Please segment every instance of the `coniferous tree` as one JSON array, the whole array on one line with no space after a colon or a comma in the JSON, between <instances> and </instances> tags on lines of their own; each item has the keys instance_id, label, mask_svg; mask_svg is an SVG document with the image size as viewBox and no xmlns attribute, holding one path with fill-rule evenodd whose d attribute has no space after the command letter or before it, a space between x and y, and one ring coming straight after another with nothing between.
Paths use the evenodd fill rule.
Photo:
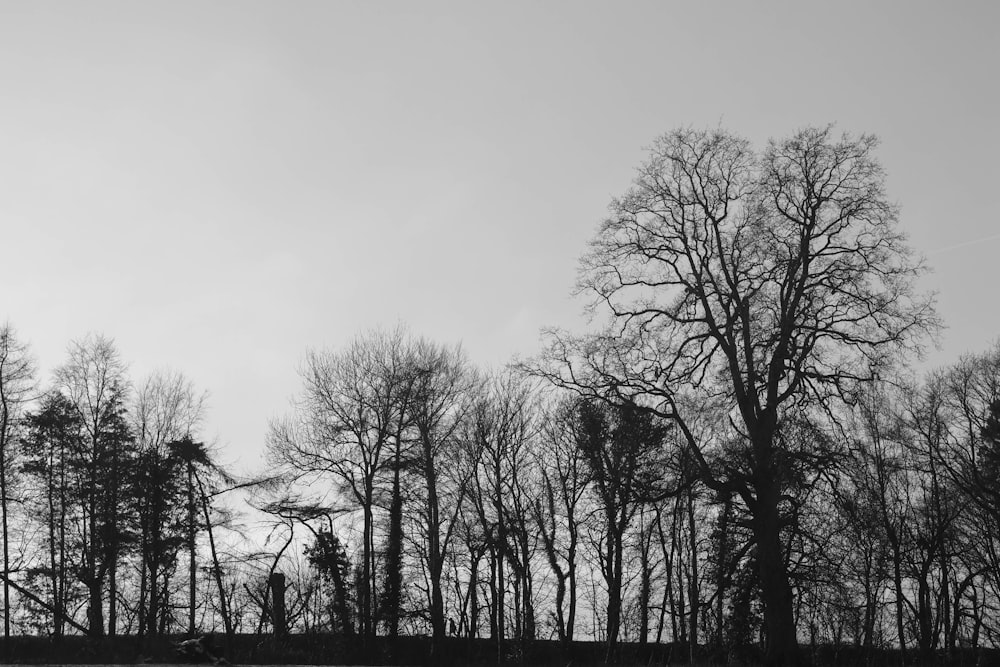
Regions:
<instances>
[{"instance_id":1,"label":"coniferous tree","mask_svg":"<svg viewBox=\"0 0 1000 667\"><path fill-rule=\"evenodd\" d=\"M306 554L310 563L316 568L323 580L334 586L329 609L331 627L334 632L346 635L353 635L355 622L352 610L353 597L351 589L351 581L352 565L343 545L337 536L327 529L322 529L315 534L315 539L312 545L306 547Z\"/></svg>"},{"instance_id":2,"label":"coniferous tree","mask_svg":"<svg viewBox=\"0 0 1000 667\"><path fill-rule=\"evenodd\" d=\"M36 410L25 415L22 445L24 453L23 472L32 482L40 506L33 510L44 522L46 534L44 542L46 554L44 564L37 565L30 573L33 578L43 578L49 590L46 610L51 614L50 631L55 638L63 636L71 600L76 598L74 583L70 576L73 545L67 532L69 519L76 510L75 486L71 482L78 464L73 458L83 431L79 416L62 393L50 392L43 396Z\"/></svg>"},{"instance_id":3,"label":"coniferous tree","mask_svg":"<svg viewBox=\"0 0 1000 667\"><path fill-rule=\"evenodd\" d=\"M80 561L77 568L81 581L88 589L88 633L94 636L117 633L117 568L128 538L123 511L126 506L127 475L132 440L125 412L126 368L112 340L100 335L89 335L69 345L69 359L55 371L56 387L63 392L81 424L81 437L76 443L74 480L81 509L75 528L80 547ZM109 586L107 618L104 613L104 589L106 582Z\"/></svg>"}]
</instances>

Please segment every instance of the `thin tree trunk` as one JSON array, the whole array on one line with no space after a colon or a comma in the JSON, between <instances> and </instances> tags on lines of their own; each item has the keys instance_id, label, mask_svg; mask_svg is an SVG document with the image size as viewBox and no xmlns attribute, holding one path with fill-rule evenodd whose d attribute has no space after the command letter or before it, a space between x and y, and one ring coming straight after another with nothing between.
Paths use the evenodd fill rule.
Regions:
<instances>
[{"instance_id":1,"label":"thin tree trunk","mask_svg":"<svg viewBox=\"0 0 1000 667\"><path fill-rule=\"evenodd\" d=\"M121 547L120 540L118 509L119 495L119 450L120 444L117 438L112 438L112 455L110 475L110 481L111 487L108 512L110 527L109 533L110 543L107 548L109 584L108 623L108 635L114 637L117 633L117 601L118 583L117 579L118 567L118 558Z\"/></svg>"},{"instance_id":2,"label":"thin tree trunk","mask_svg":"<svg viewBox=\"0 0 1000 667\"><path fill-rule=\"evenodd\" d=\"M9 589L9 577L10 573L9 556L8 507L7 470L8 464L7 460L8 412L5 397L1 397L2 423L0 423L0 516L2 518L3 560L3 580L4 638L4 656L9 662L10 612Z\"/></svg>"},{"instance_id":3,"label":"thin tree trunk","mask_svg":"<svg viewBox=\"0 0 1000 667\"><path fill-rule=\"evenodd\" d=\"M643 524L640 528L640 573L639 608L639 643L644 646L648 641L649 611L650 606L651 582L650 550L652 538L652 526L647 527ZM641 515L639 520L644 522L645 516Z\"/></svg>"},{"instance_id":4,"label":"thin tree trunk","mask_svg":"<svg viewBox=\"0 0 1000 667\"><path fill-rule=\"evenodd\" d=\"M64 621L66 602L66 583L67 577L65 553L66 549L66 535L67 509L66 494L67 488L65 462L66 458L65 446L60 443L60 475L59 494L60 516L58 524L59 546L58 593L53 606L53 613L58 620L55 626L56 630L56 636L61 637L64 633Z\"/></svg>"},{"instance_id":5,"label":"thin tree trunk","mask_svg":"<svg viewBox=\"0 0 1000 667\"><path fill-rule=\"evenodd\" d=\"M719 542L716 587L716 615L717 619L716 640L716 646L720 648L724 646L725 597L729 556L729 527L732 511L732 495L727 493L723 499L723 508L720 513L718 530L719 534Z\"/></svg>"},{"instance_id":6,"label":"thin tree trunk","mask_svg":"<svg viewBox=\"0 0 1000 667\"><path fill-rule=\"evenodd\" d=\"M96 475L96 463L92 462L89 496L89 515L88 519L89 535L85 541L89 547L85 556L88 594L88 615L89 635L95 637L103 636L104 631L102 600L102 582L96 560L98 547L97 538L98 531L97 526Z\"/></svg>"},{"instance_id":7,"label":"thin tree trunk","mask_svg":"<svg viewBox=\"0 0 1000 667\"><path fill-rule=\"evenodd\" d=\"M663 556L665 579L660 608L656 642L661 643L663 635L665 616L668 604L671 606L671 615L673 619L673 589L672 585L673 573L672 551L668 551L666 538L662 523L662 509L657 505L656 510L656 522L661 552ZM672 641L676 639L676 631L671 636Z\"/></svg>"},{"instance_id":8,"label":"thin tree trunk","mask_svg":"<svg viewBox=\"0 0 1000 667\"><path fill-rule=\"evenodd\" d=\"M623 527L612 524L614 534L608 536L608 544L606 553L608 572L608 599L606 627L608 650L608 659L612 659L619 637L621 621L622 595L622 575L623 571L622 552L622 537Z\"/></svg>"},{"instance_id":9,"label":"thin tree trunk","mask_svg":"<svg viewBox=\"0 0 1000 667\"><path fill-rule=\"evenodd\" d=\"M390 505L388 543L385 558L385 589L382 596L382 618L386 625L387 634L391 638L398 638L400 613L402 570L402 542L403 538L402 523L403 505L401 491L400 471L401 465L400 438L397 434L393 466L392 496Z\"/></svg>"},{"instance_id":10,"label":"thin tree trunk","mask_svg":"<svg viewBox=\"0 0 1000 667\"><path fill-rule=\"evenodd\" d=\"M219 596L220 614L222 615L226 637L227 658L232 659L234 655L234 643L235 639L233 626L227 603L221 568L214 539L213 525L210 516L208 499L200 479L195 473L195 477L199 489L209 542L214 574Z\"/></svg>"},{"instance_id":11,"label":"thin tree trunk","mask_svg":"<svg viewBox=\"0 0 1000 667\"><path fill-rule=\"evenodd\" d=\"M196 630L196 546L195 542L196 526L196 513L194 496L193 463L188 461L187 465L188 517L188 540L189 562L189 604L188 635L193 637Z\"/></svg>"},{"instance_id":12,"label":"thin tree trunk","mask_svg":"<svg viewBox=\"0 0 1000 667\"><path fill-rule=\"evenodd\" d=\"M13 589L26 598L37 604L43 608L57 614L55 607L51 605L27 589L13 581L5 580ZM89 628L77 622L69 615L62 613L61 618L64 622L83 634L87 635L91 634Z\"/></svg>"},{"instance_id":13,"label":"thin tree trunk","mask_svg":"<svg viewBox=\"0 0 1000 667\"><path fill-rule=\"evenodd\" d=\"M141 529L139 551L141 555L140 570L139 595L137 611L138 636L143 638L146 634L148 629L149 584L148 581L149 577L148 572L150 564L149 561L149 551L147 531L147 526L143 525Z\"/></svg>"},{"instance_id":14,"label":"thin tree trunk","mask_svg":"<svg viewBox=\"0 0 1000 667\"><path fill-rule=\"evenodd\" d=\"M60 597L59 592L59 573L57 559L57 523L55 501L54 457L50 456L47 486L48 521L49 563L51 572L50 583L52 594L52 629L53 637L61 637L60 627L61 621L58 610Z\"/></svg>"},{"instance_id":15,"label":"thin tree trunk","mask_svg":"<svg viewBox=\"0 0 1000 667\"><path fill-rule=\"evenodd\" d=\"M428 566L431 594L430 612L433 642L436 646L443 640L446 634L443 597L441 587L441 581L444 559L440 544L440 522L436 472L430 435L421 428L421 439L423 452L423 469L427 493L425 507L428 536Z\"/></svg>"},{"instance_id":16,"label":"thin tree trunk","mask_svg":"<svg viewBox=\"0 0 1000 667\"><path fill-rule=\"evenodd\" d=\"M471 556L469 587L470 609L469 638L478 638L479 614L478 589L479 582L478 579L478 568L481 557L480 553L473 553Z\"/></svg>"},{"instance_id":17,"label":"thin tree trunk","mask_svg":"<svg viewBox=\"0 0 1000 667\"><path fill-rule=\"evenodd\" d=\"M366 489L365 505L363 509L364 518L363 535L363 559L361 589L359 593L361 612L361 627L363 644L367 648L374 635L372 617L373 602L372 597L373 551L373 533L372 494L370 490Z\"/></svg>"},{"instance_id":18,"label":"thin tree trunk","mask_svg":"<svg viewBox=\"0 0 1000 667\"><path fill-rule=\"evenodd\" d=\"M697 534L694 509L694 490L692 486L688 491L687 506L690 557L689 558L690 565L689 596L690 612L689 616L690 660L693 665L695 653L699 639L699 624L700 602Z\"/></svg>"},{"instance_id":19,"label":"thin tree trunk","mask_svg":"<svg viewBox=\"0 0 1000 667\"><path fill-rule=\"evenodd\" d=\"M535 614L533 599L533 594L531 562L527 539L527 533L522 531L521 538L521 557L523 565L522 590L522 607L523 613L522 638L534 640L536 631Z\"/></svg>"},{"instance_id":20,"label":"thin tree trunk","mask_svg":"<svg viewBox=\"0 0 1000 667\"><path fill-rule=\"evenodd\" d=\"M895 530L890 528L890 541L893 551L893 572L894 590L896 598L895 603L895 608L896 624L900 649L900 664L906 665L906 655L907 651L906 644L904 618L904 598L902 580L902 559L899 547L898 541L895 537Z\"/></svg>"},{"instance_id":21,"label":"thin tree trunk","mask_svg":"<svg viewBox=\"0 0 1000 667\"><path fill-rule=\"evenodd\" d=\"M566 621L566 638L567 642L572 642L574 638L577 601L577 583L575 559L575 546L573 538L571 538L571 546L569 551L568 574L568 583L569 603Z\"/></svg>"}]
</instances>

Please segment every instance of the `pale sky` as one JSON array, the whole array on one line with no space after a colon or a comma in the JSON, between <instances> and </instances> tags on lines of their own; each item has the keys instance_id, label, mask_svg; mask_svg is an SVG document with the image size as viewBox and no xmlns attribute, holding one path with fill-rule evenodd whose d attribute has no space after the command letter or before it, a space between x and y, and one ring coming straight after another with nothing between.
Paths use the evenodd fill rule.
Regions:
<instances>
[{"instance_id":1,"label":"pale sky","mask_svg":"<svg viewBox=\"0 0 1000 667\"><path fill-rule=\"evenodd\" d=\"M678 126L727 127L760 145L804 126L835 122L841 131L877 133L890 196L902 206L901 227L935 270L928 281L949 329L928 364L950 363L963 353L984 350L1000 333L997 282L1000 222L994 206L1000 173L1000 3L990 2L316 2L50 2L0 2L0 312L31 345L46 375L64 359L67 342L95 330L114 338L137 381L154 368L178 369L211 395L205 438L219 440L225 460L247 469L258 465L269 419L286 413L299 384L296 368L308 347L338 348L367 327L405 322L417 334L464 345L473 361L494 366L537 350L540 326L578 326L581 304L570 297L577 261L613 196L623 193L654 137Z\"/></svg>"}]
</instances>

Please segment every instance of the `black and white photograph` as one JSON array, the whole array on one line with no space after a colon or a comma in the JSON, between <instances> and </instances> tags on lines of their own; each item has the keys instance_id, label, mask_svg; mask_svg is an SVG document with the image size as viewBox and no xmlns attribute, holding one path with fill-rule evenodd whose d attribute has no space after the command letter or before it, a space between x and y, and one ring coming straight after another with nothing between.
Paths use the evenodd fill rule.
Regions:
<instances>
[{"instance_id":1,"label":"black and white photograph","mask_svg":"<svg viewBox=\"0 0 1000 667\"><path fill-rule=\"evenodd\" d=\"M301 665L645 667L986 667L1000 663L1000 3L989 0L0 0L0 665Z\"/></svg>"}]
</instances>

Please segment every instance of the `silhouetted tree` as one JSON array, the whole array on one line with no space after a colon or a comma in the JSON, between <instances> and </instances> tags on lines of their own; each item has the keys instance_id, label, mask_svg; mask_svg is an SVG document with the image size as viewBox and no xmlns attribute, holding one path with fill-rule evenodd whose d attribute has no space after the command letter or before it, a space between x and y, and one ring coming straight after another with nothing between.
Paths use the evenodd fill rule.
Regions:
<instances>
[{"instance_id":1,"label":"silhouetted tree","mask_svg":"<svg viewBox=\"0 0 1000 667\"><path fill-rule=\"evenodd\" d=\"M118 565L129 537L124 513L130 505L125 502L126 474L130 469L132 435L126 420L125 395L128 385L125 366L112 340L100 335L92 334L70 344L68 360L55 371L56 386L65 395L81 426L81 435L74 458L80 465L76 480L80 493L82 513L79 529L82 562L78 570L81 579L88 589L88 626L90 634L97 636L105 633L103 601L104 583L108 583L108 634L117 634Z\"/></svg>"},{"instance_id":2,"label":"silhouetted tree","mask_svg":"<svg viewBox=\"0 0 1000 667\"><path fill-rule=\"evenodd\" d=\"M23 406L27 401L33 385L35 371L33 361L25 344L20 341L10 324L4 324L0 329L0 525L2 529L3 551L3 588L4 646L5 656L9 646L11 606L9 589L10 565L9 505L11 486L11 476L15 468L11 448L16 443L15 433Z\"/></svg>"},{"instance_id":3,"label":"silhouetted tree","mask_svg":"<svg viewBox=\"0 0 1000 667\"><path fill-rule=\"evenodd\" d=\"M180 549L190 541L184 532L185 508L187 504L187 521L191 523L191 508L185 492L187 477L187 463L170 443L178 441L196 431L204 415L205 395L197 393L191 382L179 373L158 372L150 376L136 392L131 416L138 449L135 476L137 486L140 567L140 584L138 608L138 634L157 635L167 606L167 576L176 564Z\"/></svg>"},{"instance_id":4,"label":"silhouetted tree","mask_svg":"<svg viewBox=\"0 0 1000 667\"><path fill-rule=\"evenodd\" d=\"M210 538L215 577L220 576L214 544L213 527L208 504L209 496L200 476L208 472L222 472L211 456L210 452L203 442L196 442L189 434L179 439L166 443L170 456L182 466L184 477L184 493L186 497L186 518L184 526L189 559L188 633L192 637L196 632L197 582L197 535L203 527ZM219 585L220 603L224 605L223 587L220 580ZM225 622L227 615L224 607L222 613ZM227 626L227 635L231 634Z\"/></svg>"},{"instance_id":5,"label":"silhouetted tree","mask_svg":"<svg viewBox=\"0 0 1000 667\"><path fill-rule=\"evenodd\" d=\"M354 632L354 615L352 611L353 596L351 590L351 564L346 551L337 536L328 529L320 529L314 536L314 541L305 551L310 563L316 568L322 578L333 586L333 595L329 610L331 629L336 633L351 636Z\"/></svg>"},{"instance_id":6,"label":"silhouetted tree","mask_svg":"<svg viewBox=\"0 0 1000 667\"><path fill-rule=\"evenodd\" d=\"M668 473L664 463L667 457L667 426L654 415L633 405L609 406L599 401L581 401L577 406L580 426L577 435L577 444L588 464L591 484L597 497L601 520L601 543L604 549L598 553L600 570L607 586L606 640L611 651L617 643L621 624L623 588L623 562L626 533L639 506L651 496L653 480L659 481Z\"/></svg>"},{"instance_id":7,"label":"silhouetted tree","mask_svg":"<svg viewBox=\"0 0 1000 667\"><path fill-rule=\"evenodd\" d=\"M557 635L561 642L567 643L573 641L577 607L577 557L580 535L580 525L584 518L580 507L588 487L589 471L585 457L578 444L581 434L580 414L577 401L566 396L555 404L544 418L537 456L537 465L542 477L540 497L536 499L533 511L549 566L556 578L555 614Z\"/></svg>"},{"instance_id":8,"label":"silhouetted tree","mask_svg":"<svg viewBox=\"0 0 1000 667\"><path fill-rule=\"evenodd\" d=\"M498 655L502 654L504 640L508 635L506 629L507 590L510 572L507 565L521 566L514 551L515 532L519 527L511 524L515 514L510 510L509 500L521 477L527 474L524 469L528 463L529 441L533 433L532 391L524 380L513 373L505 372L493 376L483 383L465 422L461 436L471 469L468 506L478 520L485 549L489 557L490 635L497 643ZM525 594L522 587L518 595ZM519 627L523 619L517 618Z\"/></svg>"},{"instance_id":9,"label":"silhouetted tree","mask_svg":"<svg viewBox=\"0 0 1000 667\"><path fill-rule=\"evenodd\" d=\"M405 352L405 332L399 328L391 333L377 331L357 338L340 353L313 351L308 353L301 373L304 385L294 418L272 423L268 439L268 454L272 460L302 478L318 478L333 482L361 509L363 518L363 544L357 593L359 601L359 632L367 641L374 636L376 604L374 598L376 568L375 527L376 492L384 486L384 478L398 426L401 397L412 388L412 375Z\"/></svg>"},{"instance_id":10,"label":"silhouetted tree","mask_svg":"<svg viewBox=\"0 0 1000 667\"><path fill-rule=\"evenodd\" d=\"M756 154L747 141L724 131L677 130L657 139L630 192L611 203L611 212L583 260L579 289L594 296L594 308L608 311L612 323L605 334L577 339L553 331L544 368L535 369L558 383L597 396L616 396L641 403L676 421L712 489L738 493L750 511L757 548L769 664L791 664L799 660L793 598L782 549L782 532L786 522L784 471L787 459L776 436L786 407L808 400L828 405L846 395L897 350L912 345L937 324L931 300L915 294L914 281L921 271L896 228L897 211L884 194L884 173L874 155L875 137L835 136L830 127L804 129ZM714 467L707 451L686 425L691 413L677 399L690 390L727 399L744 438L749 475Z\"/></svg>"},{"instance_id":11,"label":"silhouetted tree","mask_svg":"<svg viewBox=\"0 0 1000 667\"><path fill-rule=\"evenodd\" d=\"M37 567L36 572L47 579L49 588L48 610L51 614L51 632L54 637L63 637L74 582L70 580L70 547L67 534L67 523L76 503L73 484L74 470L78 464L73 458L83 429L78 414L63 394L50 391L42 397L35 411L25 415L22 445L24 454L23 471L34 483L37 498L41 498L41 506L35 515L44 521L46 538L47 563Z\"/></svg>"},{"instance_id":12,"label":"silhouetted tree","mask_svg":"<svg viewBox=\"0 0 1000 667\"><path fill-rule=\"evenodd\" d=\"M417 509L420 527L425 536L425 555L428 584L428 607L433 639L437 645L446 634L442 577L450 543L468 486L467 469L459 463L458 434L472 402L475 377L460 347L441 346L422 339L415 342L411 351L415 382L410 409L416 441L413 468L425 492L423 505Z\"/></svg>"}]
</instances>

